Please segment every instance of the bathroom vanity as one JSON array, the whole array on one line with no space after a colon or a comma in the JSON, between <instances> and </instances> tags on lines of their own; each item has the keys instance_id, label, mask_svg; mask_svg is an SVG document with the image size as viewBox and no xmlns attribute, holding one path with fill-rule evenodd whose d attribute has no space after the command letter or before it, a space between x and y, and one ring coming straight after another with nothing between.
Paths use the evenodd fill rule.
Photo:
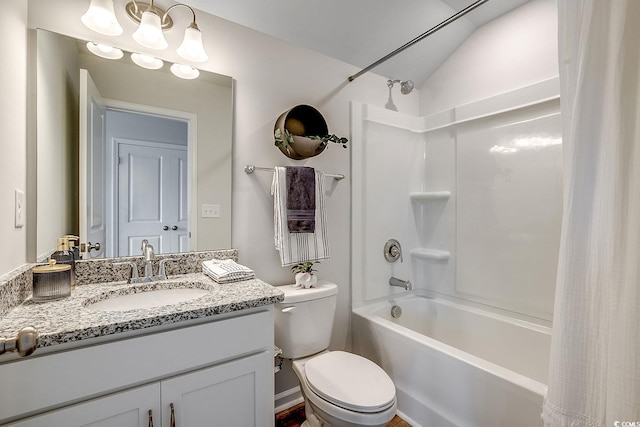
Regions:
<instances>
[{"instance_id":1,"label":"bathroom vanity","mask_svg":"<svg viewBox=\"0 0 640 427\"><path fill-rule=\"evenodd\" d=\"M20 358L13 354L0 355L0 425L28 427L72 425L111 426L199 427L206 425L242 426L273 426L273 396L273 303L283 300L282 292L258 279L220 285L200 273L191 273L148 284L102 283L79 286L68 299L41 304L26 302L10 311L0 322L0 336L11 336L11 329L33 323L40 333L39 346L31 356ZM206 294L193 299L159 307L121 310L101 307L97 302L136 294L188 288L207 290Z\"/></svg>"}]
</instances>

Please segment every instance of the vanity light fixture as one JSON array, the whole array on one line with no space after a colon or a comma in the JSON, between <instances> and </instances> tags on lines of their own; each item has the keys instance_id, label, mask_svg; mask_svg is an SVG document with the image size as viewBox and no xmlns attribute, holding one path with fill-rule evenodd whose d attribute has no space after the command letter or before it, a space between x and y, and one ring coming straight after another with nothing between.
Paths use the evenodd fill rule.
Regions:
<instances>
[{"instance_id":1,"label":"vanity light fixture","mask_svg":"<svg viewBox=\"0 0 640 427\"><path fill-rule=\"evenodd\" d=\"M150 0L150 4L134 1L127 4L126 9L127 13L131 19L140 24L133 36L135 41L146 47L154 49L164 49L168 45L161 31L170 29L173 25L173 21L169 13L173 9L177 7L186 7L191 11L192 17L192 21L185 31L183 42L177 50L177 53L183 58L189 61L196 62L205 62L208 58L202 42L202 35L196 22L196 15L194 9L187 5L179 3L171 6L165 11L154 5L154 1Z\"/></svg>"},{"instance_id":2,"label":"vanity light fixture","mask_svg":"<svg viewBox=\"0 0 640 427\"><path fill-rule=\"evenodd\" d=\"M199 70L193 66L175 63L170 68L171 72L176 76L183 79L196 79L199 75Z\"/></svg>"},{"instance_id":3,"label":"vanity light fixture","mask_svg":"<svg viewBox=\"0 0 640 427\"><path fill-rule=\"evenodd\" d=\"M162 68L163 64L164 64L162 60L158 58L148 55L137 53L132 53L131 56L132 61L137 65L144 68L152 70L156 70Z\"/></svg>"},{"instance_id":4,"label":"vanity light fixture","mask_svg":"<svg viewBox=\"0 0 640 427\"><path fill-rule=\"evenodd\" d=\"M89 51L98 56L103 58L116 60L123 57L123 51L117 48L99 43L93 42L88 42L86 45Z\"/></svg>"},{"instance_id":5,"label":"vanity light fixture","mask_svg":"<svg viewBox=\"0 0 640 427\"><path fill-rule=\"evenodd\" d=\"M202 41L202 35L197 24L195 11L189 5L178 3L169 7L166 11L154 5L154 0L146 3L133 0L125 6L126 14L135 22L140 24L132 36L137 43L147 48L159 50L167 48L168 44L162 32L173 27L173 21L169 13L173 9L180 6L188 8L192 14L192 21L185 31L183 41L177 50L178 55L188 61L195 62L204 62L208 60ZM120 35L123 31L116 18L114 11L113 0L91 0L90 7L80 20L89 28L104 35Z\"/></svg>"}]
</instances>

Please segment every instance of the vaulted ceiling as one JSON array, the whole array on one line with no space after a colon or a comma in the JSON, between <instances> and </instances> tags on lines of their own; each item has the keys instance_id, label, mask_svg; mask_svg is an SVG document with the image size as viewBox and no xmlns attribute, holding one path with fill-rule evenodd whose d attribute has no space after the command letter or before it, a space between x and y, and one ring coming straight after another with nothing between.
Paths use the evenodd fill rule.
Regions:
<instances>
[{"instance_id":1,"label":"vaulted ceiling","mask_svg":"<svg viewBox=\"0 0 640 427\"><path fill-rule=\"evenodd\" d=\"M313 50L361 68L365 67L413 39L460 10L471 4L474 0L282 0L185 0L193 7L239 24ZM530 0L491 0L424 40L375 68L372 72L391 78L404 80L411 79L417 86L421 85L476 28L525 3Z\"/></svg>"}]
</instances>

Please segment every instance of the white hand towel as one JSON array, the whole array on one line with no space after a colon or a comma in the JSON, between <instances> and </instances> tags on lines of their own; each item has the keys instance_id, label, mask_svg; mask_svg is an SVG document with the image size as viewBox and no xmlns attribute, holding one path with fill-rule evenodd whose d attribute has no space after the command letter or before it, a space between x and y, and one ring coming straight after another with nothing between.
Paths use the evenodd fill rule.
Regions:
<instances>
[{"instance_id":1,"label":"white hand towel","mask_svg":"<svg viewBox=\"0 0 640 427\"><path fill-rule=\"evenodd\" d=\"M202 262L203 273L210 277L215 281L219 283L227 283L245 280L255 277L255 273L247 267L239 264L232 260L229 259L225 260L211 260Z\"/></svg>"},{"instance_id":2,"label":"white hand towel","mask_svg":"<svg viewBox=\"0 0 640 427\"><path fill-rule=\"evenodd\" d=\"M272 185L272 194L274 198L274 240L276 249L280 252L281 266L290 266L301 262L322 260L330 258L324 191L324 172L315 170L316 191L315 233L289 233L287 224L286 207L286 167L275 167Z\"/></svg>"}]
</instances>

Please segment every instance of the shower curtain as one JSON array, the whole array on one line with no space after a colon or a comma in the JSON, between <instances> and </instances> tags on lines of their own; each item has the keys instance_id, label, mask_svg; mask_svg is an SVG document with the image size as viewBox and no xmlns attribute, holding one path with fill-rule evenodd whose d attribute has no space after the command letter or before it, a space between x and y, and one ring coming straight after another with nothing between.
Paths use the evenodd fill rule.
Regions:
<instances>
[{"instance_id":1,"label":"shower curtain","mask_svg":"<svg viewBox=\"0 0 640 427\"><path fill-rule=\"evenodd\" d=\"M564 212L557 282L548 394L543 409L544 426L553 427L595 426L618 427L640 426L640 0L559 0L559 45L565 178L564 193Z\"/></svg>"}]
</instances>

